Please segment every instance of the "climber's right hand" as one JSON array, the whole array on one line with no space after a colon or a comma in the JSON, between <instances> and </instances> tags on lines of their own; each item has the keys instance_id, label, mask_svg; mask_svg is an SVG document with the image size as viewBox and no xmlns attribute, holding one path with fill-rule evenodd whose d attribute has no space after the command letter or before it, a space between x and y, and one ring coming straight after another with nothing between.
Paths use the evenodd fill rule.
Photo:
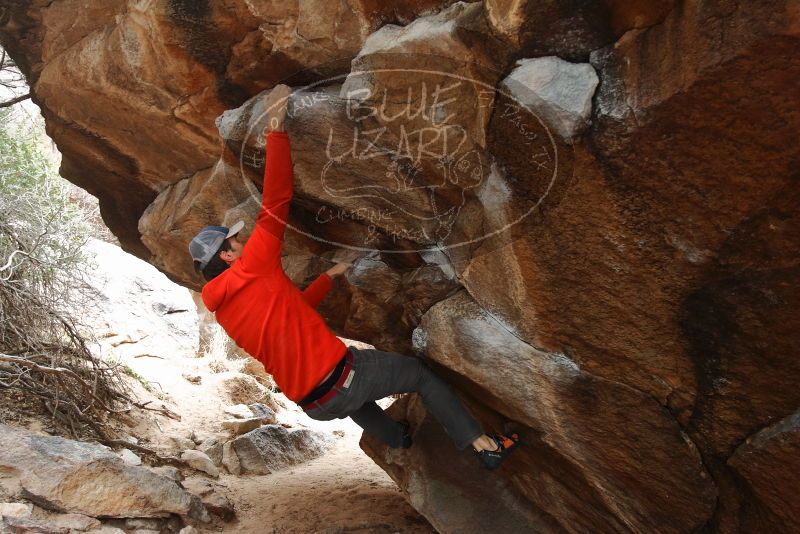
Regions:
<instances>
[{"instance_id":1,"label":"climber's right hand","mask_svg":"<svg viewBox=\"0 0 800 534\"><path fill-rule=\"evenodd\" d=\"M284 131L284 124L288 106L289 97L291 93L291 88L284 84L278 84L273 89L266 93L263 98L264 108L267 119L267 131Z\"/></svg>"}]
</instances>

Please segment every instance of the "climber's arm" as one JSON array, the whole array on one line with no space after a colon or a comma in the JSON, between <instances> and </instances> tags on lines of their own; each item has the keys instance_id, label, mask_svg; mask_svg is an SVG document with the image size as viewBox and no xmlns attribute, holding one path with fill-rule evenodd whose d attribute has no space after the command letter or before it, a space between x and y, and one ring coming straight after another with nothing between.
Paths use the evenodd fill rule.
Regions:
<instances>
[{"instance_id":1,"label":"climber's arm","mask_svg":"<svg viewBox=\"0 0 800 534\"><path fill-rule=\"evenodd\" d=\"M257 220L258 225L282 241L289 213L289 207L293 192L293 171L288 134L283 131L270 131L265 135L266 141L266 157L261 208Z\"/></svg>"},{"instance_id":2,"label":"climber's arm","mask_svg":"<svg viewBox=\"0 0 800 534\"><path fill-rule=\"evenodd\" d=\"M253 272L271 272L281 268L281 251L285 229L289 212L289 206L293 193L293 171L288 134L284 130L284 124L290 92L290 87L280 84L265 95L263 102L268 130L265 134L266 149L262 203L256 222L256 227L245 246L240 260L245 271Z\"/></svg>"},{"instance_id":3,"label":"climber's arm","mask_svg":"<svg viewBox=\"0 0 800 534\"><path fill-rule=\"evenodd\" d=\"M319 304L327 295L333 287L333 278L342 275L352 264L344 261L344 263L339 263L329 269L314 280L302 293L306 302L313 307L317 307Z\"/></svg>"},{"instance_id":4,"label":"climber's arm","mask_svg":"<svg viewBox=\"0 0 800 534\"><path fill-rule=\"evenodd\" d=\"M334 285L331 278L327 273L323 273L312 282L302 293L303 297L309 305L316 308L319 304L327 295Z\"/></svg>"}]
</instances>

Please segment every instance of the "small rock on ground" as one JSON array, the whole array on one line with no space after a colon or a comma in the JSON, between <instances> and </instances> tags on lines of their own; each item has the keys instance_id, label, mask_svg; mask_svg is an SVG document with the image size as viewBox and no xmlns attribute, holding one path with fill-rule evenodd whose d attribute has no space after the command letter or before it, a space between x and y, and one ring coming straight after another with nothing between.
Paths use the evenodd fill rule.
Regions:
<instances>
[{"instance_id":1,"label":"small rock on ground","mask_svg":"<svg viewBox=\"0 0 800 534\"><path fill-rule=\"evenodd\" d=\"M142 464L141 458L137 455L128 449L122 449L119 453L119 455L126 464L134 466L138 466Z\"/></svg>"},{"instance_id":2,"label":"small rock on ground","mask_svg":"<svg viewBox=\"0 0 800 534\"><path fill-rule=\"evenodd\" d=\"M27 503L0 503L0 518L5 517L25 517L30 516L32 509L32 505Z\"/></svg>"},{"instance_id":3,"label":"small rock on ground","mask_svg":"<svg viewBox=\"0 0 800 534\"><path fill-rule=\"evenodd\" d=\"M202 452L197 450L187 450L182 453L181 459L190 466L198 470L206 473L215 478L219 477L219 471L209 456Z\"/></svg>"}]
</instances>

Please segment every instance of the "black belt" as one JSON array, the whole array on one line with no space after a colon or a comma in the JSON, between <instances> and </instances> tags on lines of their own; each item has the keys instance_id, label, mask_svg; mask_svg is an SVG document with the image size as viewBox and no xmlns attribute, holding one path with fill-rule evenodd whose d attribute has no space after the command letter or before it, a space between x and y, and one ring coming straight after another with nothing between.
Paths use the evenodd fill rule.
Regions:
<instances>
[{"instance_id":1,"label":"black belt","mask_svg":"<svg viewBox=\"0 0 800 534\"><path fill-rule=\"evenodd\" d=\"M348 350L342 358L337 364L332 373L324 382L316 387L307 395L297 403L304 409L310 405L315 403L321 405L334 396L337 392L334 386L341 387L342 383L346 380L352 365L352 353Z\"/></svg>"}]
</instances>

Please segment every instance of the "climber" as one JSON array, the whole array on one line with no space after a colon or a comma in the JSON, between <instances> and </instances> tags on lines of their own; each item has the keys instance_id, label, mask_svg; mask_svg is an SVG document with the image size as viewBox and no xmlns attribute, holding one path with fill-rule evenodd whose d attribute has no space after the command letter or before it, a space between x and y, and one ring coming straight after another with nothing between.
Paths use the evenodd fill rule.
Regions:
<instances>
[{"instance_id":1,"label":"climber","mask_svg":"<svg viewBox=\"0 0 800 534\"><path fill-rule=\"evenodd\" d=\"M189 248L195 267L207 281L201 293L206 307L216 314L216 320L237 344L261 362L287 397L298 404L312 419L323 420L350 417L367 432L393 448L409 448L412 443L410 423L391 419L374 401L392 394L418 392L424 403L461 450L471 445L486 468L495 469L519 443L518 435L486 434L477 420L470 415L452 389L419 358L376 350L348 347L330 331L315 308L332 288L332 279L345 273L350 266L346 261L338 263L319 276L301 293L281 269L281 251L293 188L293 168L288 135L283 128L290 88L279 84L265 96L264 106L267 111L266 156L262 205L252 234L246 242L240 242L241 221L230 227L214 226L204 228L190 241Z\"/></svg>"}]
</instances>

